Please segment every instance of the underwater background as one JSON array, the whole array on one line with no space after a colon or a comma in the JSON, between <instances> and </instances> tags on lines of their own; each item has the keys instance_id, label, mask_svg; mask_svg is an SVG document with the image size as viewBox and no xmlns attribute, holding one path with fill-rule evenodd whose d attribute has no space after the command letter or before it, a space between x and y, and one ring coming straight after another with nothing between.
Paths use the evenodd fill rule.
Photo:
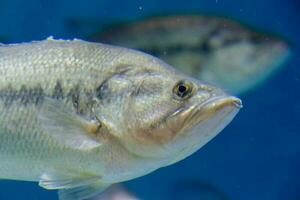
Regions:
<instances>
[{"instance_id":1,"label":"underwater background","mask_svg":"<svg viewBox=\"0 0 300 200\"><path fill-rule=\"evenodd\" d=\"M104 25L114 22L138 19L156 14L197 13L231 17L240 21L268 31L277 33L288 40L292 46L292 51L290 59L281 70L262 85L254 90L241 96L244 107L230 125L218 136L197 152L186 159L171 166L163 168L146 176L125 183L124 185L129 191L142 200L171 200L187 199L224 200L300 200L300 194L300 67L300 0L294 0L197 0L176 1L166 0L153 0L149 1L135 0L127 1L91 0L87 1L67 0L32 0L28 1L14 0L0 0L0 40L4 43L13 43L44 39L50 36L67 39L78 38L83 38L100 28L100 22ZM57 199L56 192L43 190L35 183L8 181L0 181L0 199L44 200ZM81 20L89 25L78 27L72 22Z\"/></svg>"}]
</instances>

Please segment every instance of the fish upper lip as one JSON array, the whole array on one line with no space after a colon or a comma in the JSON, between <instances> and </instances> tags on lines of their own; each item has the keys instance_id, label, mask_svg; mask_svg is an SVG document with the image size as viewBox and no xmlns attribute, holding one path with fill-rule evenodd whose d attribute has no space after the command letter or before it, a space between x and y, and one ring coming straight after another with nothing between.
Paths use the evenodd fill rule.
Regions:
<instances>
[{"instance_id":1,"label":"fish upper lip","mask_svg":"<svg viewBox=\"0 0 300 200\"><path fill-rule=\"evenodd\" d=\"M236 107L240 109L244 107L243 106L242 102L239 98L235 98L234 100L233 98L233 103Z\"/></svg>"},{"instance_id":2,"label":"fish upper lip","mask_svg":"<svg viewBox=\"0 0 300 200\"><path fill-rule=\"evenodd\" d=\"M211 98L204 102L194 106L189 109L192 109L192 114L185 120L187 121L192 120L201 113L204 112L203 116L205 116L206 111L204 110L211 110L209 109L215 110L216 113L221 107L221 109L227 106L233 106L236 110L240 110L238 109L242 108L242 102L240 99L233 96L224 95L220 95Z\"/></svg>"},{"instance_id":3,"label":"fish upper lip","mask_svg":"<svg viewBox=\"0 0 300 200\"><path fill-rule=\"evenodd\" d=\"M181 108L177 110L170 116L168 117L172 118L185 113L188 115L184 120L182 124L189 124L189 121L193 121L199 124L199 120L203 120L210 115L215 112L219 112L217 110L221 109L227 106L231 106L235 109L233 110L238 110L244 106L242 106L242 102L240 99L233 96L225 95L217 95L219 96L212 97L206 101L201 103L190 106L188 106ZM207 115L207 112L211 114ZM212 112L208 111L211 110ZM202 117L199 116L201 115Z\"/></svg>"},{"instance_id":4,"label":"fish upper lip","mask_svg":"<svg viewBox=\"0 0 300 200\"><path fill-rule=\"evenodd\" d=\"M187 115L182 123L184 127L191 122L193 123L191 124L198 123L205 119L215 112L218 112L218 110L223 108L227 106L232 106L234 110L238 110L244 106L242 106L242 102L240 99L233 96L225 95L220 95L218 96L212 97L206 101L201 103L190 106L183 107L177 110L171 115L168 118L170 119L182 114ZM206 114L209 113L211 114Z\"/></svg>"},{"instance_id":5,"label":"fish upper lip","mask_svg":"<svg viewBox=\"0 0 300 200\"><path fill-rule=\"evenodd\" d=\"M175 111L170 117L173 117L184 112L186 112L191 110L195 113L191 114L194 115L198 112L211 105L214 103L218 103L219 101L219 105L223 104L230 104L234 105L237 109L241 109L243 107L242 102L240 99L233 96L223 95L219 96L216 96L211 98L204 102L192 106L186 107L181 108Z\"/></svg>"},{"instance_id":6,"label":"fish upper lip","mask_svg":"<svg viewBox=\"0 0 300 200\"><path fill-rule=\"evenodd\" d=\"M211 98L203 103L200 104L196 107L205 107L209 105L218 103L219 105L223 104L222 105L226 104L230 105L229 104L235 105L234 106L239 109L243 107L242 102L239 98L232 96L224 95L220 95L222 96L216 96Z\"/></svg>"}]
</instances>

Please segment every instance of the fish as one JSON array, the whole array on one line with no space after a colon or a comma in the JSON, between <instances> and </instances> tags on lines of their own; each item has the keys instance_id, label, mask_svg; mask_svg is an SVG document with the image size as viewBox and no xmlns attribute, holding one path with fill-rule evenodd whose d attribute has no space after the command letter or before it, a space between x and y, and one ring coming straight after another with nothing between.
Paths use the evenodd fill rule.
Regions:
<instances>
[{"instance_id":1,"label":"fish","mask_svg":"<svg viewBox=\"0 0 300 200\"><path fill-rule=\"evenodd\" d=\"M138 198L134 195L129 192L125 187L119 184L109 187L105 192L104 192L92 200L141 200Z\"/></svg>"},{"instance_id":2,"label":"fish","mask_svg":"<svg viewBox=\"0 0 300 200\"><path fill-rule=\"evenodd\" d=\"M222 88L232 94L243 95L256 88L263 83L283 66L288 60L291 54L291 48L289 42L282 38L273 34L266 33L236 20L218 16L200 15L185 15L155 16L148 18L134 21L115 24L105 26L100 32L93 34L88 38L92 41L101 42L133 48L150 54L160 58L169 64L179 69L185 73L202 81L216 86Z\"/></svg>"},{"instance_id":3,"label":"fish","mask_svg":"<svg viewBox=\"0 0 300 200\"><path fill-rule=\"evenodd\" d=\"M58 190L59 200L80 200L92 197L100 193L113 184L136 178L177 162L189 156L213 138L232 121L242 106L240 99L225 92L217 87L211 86L184 74L159 59L144 53L126 48L76 39L68 40L49 38L45 40L14 44L0 45L0 178L5 179L37 182L43 188L50 190Z\"/></svg>"}]
</instances>

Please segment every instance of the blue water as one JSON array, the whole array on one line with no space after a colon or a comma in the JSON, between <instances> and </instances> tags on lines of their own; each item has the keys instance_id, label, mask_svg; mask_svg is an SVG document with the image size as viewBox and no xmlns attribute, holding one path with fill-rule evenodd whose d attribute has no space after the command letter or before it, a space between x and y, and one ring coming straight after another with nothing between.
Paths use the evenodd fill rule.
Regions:
<instances>
[{"instance_id":1,"label":"blue water","mask_svg":"<svg viewBox=\"0 0 300 200\"><path fill-rule=\"evenodd\" d=\"M163 14L188 11L229 16L273 32L279 33L290 40L293 45L293 53L292 57L283 70L261 87L247 95L242 96L244 107L240 113L230 125L216 138L199 151L190 157L174 165L159 170L151 174L129 182L125 184L129 189L142 199L148 200L181 199L199 199L199 195L205 196L204 200L214 196L214 200L230 199L235 200L300 200L300 194L300 86L300 11L300 0L245 0L241 1L225 0L189 0L185 1L159 0L143 1L139 0L125 1L96 0L84 1L68 0L64 1L56 0L33 0L29 1L13 0L0 0L0 39L10 42L19 42L43 39L51 35L57 38L68 38L81 37L93 30L74 30L67 22L72 19L83 19L91 22L96 21L104 23L129 19L134 19L158 13ZM38 187L36 183L31 183L8 181L0 181L0 199L21 199L25 200L40 199L46 200L57 198L54 191L49 192Z\"/></svg>"}]
</instances>

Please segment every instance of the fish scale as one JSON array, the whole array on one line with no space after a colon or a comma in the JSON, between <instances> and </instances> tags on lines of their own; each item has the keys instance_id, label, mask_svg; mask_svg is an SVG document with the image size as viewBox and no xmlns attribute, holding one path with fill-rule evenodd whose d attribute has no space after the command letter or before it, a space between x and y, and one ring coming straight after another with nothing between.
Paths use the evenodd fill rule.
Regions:
<instances>
[{"instance_id":1,"label":"fish scale","mask_svg":"<svg viewBox=\"0 0 300 200\"><path fill-rule=\"evenodd\" d=\"M0 48L6 48L5 51L0 50L1 61L0 64L0 91L9 86L16 91L21 90L22 86L28 88L41 87L46 96L51 96L58 79L62 82L64 92L62 93L66 94L79 82L83 88L90 88L99 82L95 77L94 71L99 71L100 62L92 59L90 63L88 57L93 57L95 49L92 45L87 47L79 43L65 44L60 41L49 40L41 43L41 47L38 43L32 43L33 45L18 46L14 45ZM18 172L15 177L6 170L1 170L1 168L10 169L15 172L22 171L25 166L28 169L34 167L35 170L27 170L25 180L38 181L41 175L47 168L47 164L40 161L44 160L58 162L57 154L62 156L66 163L69 161L72 168L77 165L89 163L86 158L85 153L77 152L63 146L43 132L37 121L34 106L22 106L19 101L7 109L2 101L0 101L0 111L1 115L0 120L1 126L6 128L0 136L0 143L1 153L4 156L13 155L5 165L1 164L0 169L0 177L15 179L19 177ZM73 49L73 45L83 46L86 50L81 53L77 53ZM76 159L72 159L69 155L77 155L82 162L78 163ZM14 155L21 155L22 160L14 158ZM59 46L65 46L66 52L60 50ZM13 95L25 95L17 92ZM107 55L104 53L104 60Z\"/></svg>"}]
</instances>

